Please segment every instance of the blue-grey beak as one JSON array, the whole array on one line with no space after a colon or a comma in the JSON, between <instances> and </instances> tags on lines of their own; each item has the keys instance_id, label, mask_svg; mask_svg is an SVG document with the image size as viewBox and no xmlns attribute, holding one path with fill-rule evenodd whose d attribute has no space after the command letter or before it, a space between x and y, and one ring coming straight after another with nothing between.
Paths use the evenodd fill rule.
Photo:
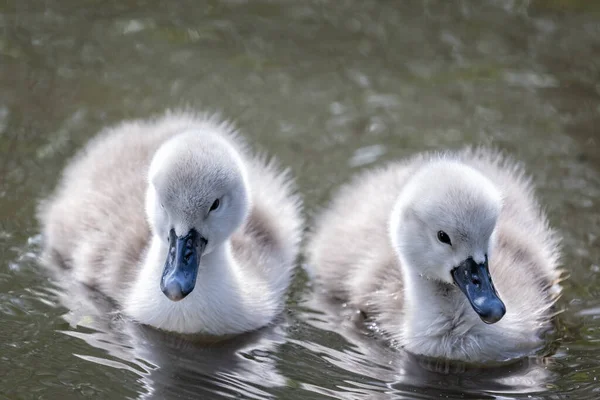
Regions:
<instances>
[{"instance_id":1,"label":"blue-grey beak","mask_svg":"<svg viewBox=\"0 0 600 400\"><path fill-rule=\"evenodd\" d=\"M506 307L498 295L492 281L489 271L487 257L484 263L478 264L470 257L453 270L452 274L454 281L468 299L473 309L485 323L490 324L498 322L506 314Z\"/></svg>"},{"instance_id":2,"label":"blue-grey beak","mask_svg":"<svg viewBox=\"0 0 600 400\"><path fill-rule=\"evenodd\" d=\"M175 233L174 229L171 229L169 237L169 250L165 264L160 286L163 293L172 301L180 301L193 291L195 285L199 267L200 259L206 245L207 241L199 235L196 231L192 229L185 235L178 237Z\"/></svg>"}]
</instances>

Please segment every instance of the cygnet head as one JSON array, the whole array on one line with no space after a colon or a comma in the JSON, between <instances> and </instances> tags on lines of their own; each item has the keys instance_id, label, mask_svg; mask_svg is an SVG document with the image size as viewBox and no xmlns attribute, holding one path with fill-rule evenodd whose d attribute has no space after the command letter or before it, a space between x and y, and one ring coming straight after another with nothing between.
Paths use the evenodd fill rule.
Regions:
<instances>
[{"instance_id":1,"label":"cygnet head","mask_svg":"<svg viewBox=\"0 0 600 400\"><path fill-rule=\"evenodd\" d=\"M488 267L488 258L493 244L495 227L502 205L501 194L492 182L474 169L455 161L439 160L422 167L407 183L395 205L390 227L391 238L405 272L423 278L457 286L467 298L474 310L484 322L490 324L499 321L506 312L505 306L496 291Z\"/></svg>"},{"instance_id":2,"label":"cygnet head","mask_svg":"<svg viewBox=\"0 0 600 400\"><path fill-rule=\"evenodd\" d=\"M226 241L245 219L250 209L250 198L246 182L246 175L243 163L238 153L225 138L208 132L196 131L188 131L177 135L163 144L154 155L149 169L146 202L146 210L153 233L169 247L160 284L162 292L172 301L179 301L193 291L199 271L200 259Z\"/></svg>"}]
</instances>

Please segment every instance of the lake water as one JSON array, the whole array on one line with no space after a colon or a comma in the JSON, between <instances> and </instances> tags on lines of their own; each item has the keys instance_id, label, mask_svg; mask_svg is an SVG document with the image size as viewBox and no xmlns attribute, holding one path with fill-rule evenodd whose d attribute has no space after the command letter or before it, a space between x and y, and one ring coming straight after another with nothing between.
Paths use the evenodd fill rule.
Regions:
<instances>
[{"instance_id":1,"label":"lake water","mask_svg":"<svg viewBox=\"0 0 600 400\"><path fill-rule=\"evenodd\" d=\"M584 0L443 0L411 1L357 0L313 1L291 0L221 1L95 0L0 0L0 399L141 398L250 398L313 399L498 398L592 399L600 397L600 33L600 2ZM564 264L571 272L561 304L565 309L552 357L527 359L501 369L443 371L385 346L351 325L352 310L332 310L314 296L303 271L295 279L285 315L276 326L219 346L201 347L116 319L104 301L76 286L69 293L41 271L37 263L40 241L34 210L36 203L52 190L65 163L99 128L125 118L149 116L166 108L184 106L223 111L258 146L275 154L296 173L309 218L324 204L335 187L363 168L422 150L458 147L474 143L494 144L525 162L553 224L564 236Z\"/></svg>"}]
</instances>

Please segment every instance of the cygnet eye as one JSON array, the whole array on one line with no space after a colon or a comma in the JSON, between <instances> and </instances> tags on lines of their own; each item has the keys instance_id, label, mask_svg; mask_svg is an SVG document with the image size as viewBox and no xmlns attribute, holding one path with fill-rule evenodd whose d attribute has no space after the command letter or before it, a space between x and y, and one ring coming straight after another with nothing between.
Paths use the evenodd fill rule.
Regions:
<instances>
[{"instance_id":1,"label":"cygnet eye","mask_svg":"<svg viewBox=\"0 0 600 400\"><path fill-rule=\"evenodd\" d=\"M451 246L452 245L451 242L450 237L443 231L438 231L437 236L438 240L443 243L447 244Z\"/></svg>"},{"instance_id":2,"label":"cygnet eye","mask_svg":"<svg viewBox=\"0 0 600 400\"><path fill-rule=\"evenodd\" d=\"M209 212L212 211L217 210L220 205L220 200L218 199L216 199L211 206Z\"/></svg>"}]
</instances>

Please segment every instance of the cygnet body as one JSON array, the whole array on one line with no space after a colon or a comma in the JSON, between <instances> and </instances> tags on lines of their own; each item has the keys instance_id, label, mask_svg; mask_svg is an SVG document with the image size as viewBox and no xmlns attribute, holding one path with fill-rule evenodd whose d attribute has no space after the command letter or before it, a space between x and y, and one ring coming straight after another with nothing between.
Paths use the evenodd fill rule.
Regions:
<instances>
[{"instance_id":1,"label":"cygnet body","mask_svg":"<svg viewBox=\"0 0 600 400\"><path fill-rule=\"evenodd\" d=\"M377 324L386 337L412 353L432 357L471 362L504 361L530 353L544 345L543 334L551 328L554 304L560 293L559 241L534 196L531 182L518 165L494 151L479 148L445 153L425 153L360 174L338 192L329 206L318 218L308 245L309 265L321 290L359 309Z\"/></svg>"},{"instance_id":2,"label":"cygnet body","mask_svg":"<svg viewBox=\"0 0 600 400\"><path fill-rule=\"evenodd\" d=\"M301 201L294 191L290 174L262 156L254 156L233 126L215 117L182 112L169 112L155 119L128 121L102 131L68 165L54 195L40 205L39 214L44 240L45 260L52 265L60 265L78 281L97 289L114 300L126 315L140 323L164 330L187 334L232 335L255 330L270 323L281 312L297 255L302 230Z\"/></svg>"}]
</instances>

